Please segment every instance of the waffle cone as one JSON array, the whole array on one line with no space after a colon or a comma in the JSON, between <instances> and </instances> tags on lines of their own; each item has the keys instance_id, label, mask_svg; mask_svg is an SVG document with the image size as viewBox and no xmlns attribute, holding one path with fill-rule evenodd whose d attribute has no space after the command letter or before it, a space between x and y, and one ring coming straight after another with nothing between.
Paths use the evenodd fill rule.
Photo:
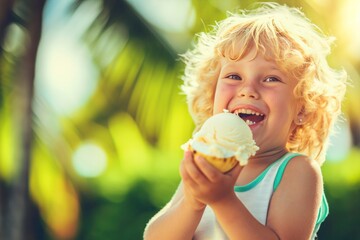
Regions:
<instances>
[{"instance_id":1,"label":"waffle cone","mask_svg":"<svg viewBox=\"0 0 360 240\"><path fill-rule=\"evenodd\" d=\"M229 171L233 168L235 167L238 162L238 161L235 157L235 156L225 158L221 158L207 155L198 151L195 150L190 147L190 148L193 153L194 157L199 156L203 157L205 159L213 166L222 172L225 173Z\"/></svg>"}]
</instances>

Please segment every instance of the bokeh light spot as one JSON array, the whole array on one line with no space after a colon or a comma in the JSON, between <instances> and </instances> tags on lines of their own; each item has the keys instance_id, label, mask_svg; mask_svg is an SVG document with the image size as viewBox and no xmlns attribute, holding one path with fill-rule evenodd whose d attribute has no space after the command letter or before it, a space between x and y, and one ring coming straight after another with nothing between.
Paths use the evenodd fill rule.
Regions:
<instances>
[{"instance_id":1,"label":"bokeh light spot","mask_svg":"<svg viewBox=\"0 0 360 240\"><path fill-rule=\"evenodd\" d=\"M106 154L101 147L94 143L84 143L78 147L75 151L73 155L72 163L75 170L80 176L87 177L96 177L102 174L106 168L107 164L107 159Z\"/></svg>"},{"instance_id":2,"label":"bokeh light spot","mask_svg":"<svg viewBox=\"0 0 360 240\"><path fill-rule=\"evenodd\" d=\"M330 145L326 156L328 161L336 162L344 160L347 158L351 148L352 144L350 127L348 122L344 120L345 121L338 121L335 126L336 132L331 135L330 138Z\"/></svg>"}]
</instances>

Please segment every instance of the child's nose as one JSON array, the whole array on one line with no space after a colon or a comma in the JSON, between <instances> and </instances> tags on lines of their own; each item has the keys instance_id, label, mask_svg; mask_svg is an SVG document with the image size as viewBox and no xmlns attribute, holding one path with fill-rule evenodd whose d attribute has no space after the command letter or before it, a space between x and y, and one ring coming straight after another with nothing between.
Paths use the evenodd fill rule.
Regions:
<instances>
[{"instance_id":1,"label":"child's nose","mask_svg":"<svg viewBox=\"0 0 360 240\"><path fill-rule=\"evenodd\" d=\"M248 98L257 99L259 98L259 94L256 88L256 87L251 84L249 84L239 87L238 91L237 92L238 97L244 97Z\"/></svg>"}]
</instances>

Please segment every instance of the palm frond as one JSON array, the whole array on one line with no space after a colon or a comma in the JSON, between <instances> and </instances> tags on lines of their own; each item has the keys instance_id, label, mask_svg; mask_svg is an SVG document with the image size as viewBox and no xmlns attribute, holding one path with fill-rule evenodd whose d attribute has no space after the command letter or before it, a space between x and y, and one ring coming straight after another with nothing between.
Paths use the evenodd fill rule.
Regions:
<instances>
[{"instance_id":1,"label":"palm frond","mask_svg":"<svg viewBox=\"0 0 360 240\"><path fill-rule=\"evenodd\" d=\"M166 114L171 106L172 99L173 95L179 93L178 87L180 83L178 63L176 61L176 53L160 36L151 25L146 22L126 1L103 1L103 5L97 16L85 35L85 39L91 47L95 63L100 63L103 58L104 51L101 51L98 44L102 39L104 32L110 29L113 31L112 36L117 30L119 35L118 39L123 39L124 43L117 48L114 45L112 50L118 53L111 63L102 70L98 88L93 97L88 104L88 106L97 106L92 111L91 119L99 123L105 124L109 117L117 112L122 111L130 113L139 125L141 130L149 141L154 144L156 143ZM86 117L90 117L88 112ZM87 106L83 109L89 109ZM80 111L79 115L83 115Z\"/></svg>"}]
</instances>

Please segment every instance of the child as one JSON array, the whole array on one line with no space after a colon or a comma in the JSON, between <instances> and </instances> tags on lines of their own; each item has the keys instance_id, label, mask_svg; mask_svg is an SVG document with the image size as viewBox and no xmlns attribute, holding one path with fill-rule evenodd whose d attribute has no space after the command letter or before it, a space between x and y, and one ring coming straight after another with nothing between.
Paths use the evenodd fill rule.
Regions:
<instances>
[{"instance_id":1,"label":"child","mask_svg":"<svg viewBox=\"0 0 360 240\"><path fill-rule=\"evenodd\" d=\"M180 167L181 183L171 201L157 214L151 219L144 233L144 239L253 239L315 239L317 230L328 214L328 207L324 193L320 166L324 162L330 130L340 113L341 104L345 91L347 77L345 71L336 71L328 66L326 58L330 51L330 39L326 37L297 9L273 3L261 4L256 10L233 14L217 24L212 32L200 34L194 49L183 56L186 64L183 89L187 96L189 108L198 130L205 120L214 114L220 113L225 109L246 119L251 129L259 149L244 167L237 166L224 175L200 157L194 158L191 152L186 151Z\"/></svg>"}]
</instances>

